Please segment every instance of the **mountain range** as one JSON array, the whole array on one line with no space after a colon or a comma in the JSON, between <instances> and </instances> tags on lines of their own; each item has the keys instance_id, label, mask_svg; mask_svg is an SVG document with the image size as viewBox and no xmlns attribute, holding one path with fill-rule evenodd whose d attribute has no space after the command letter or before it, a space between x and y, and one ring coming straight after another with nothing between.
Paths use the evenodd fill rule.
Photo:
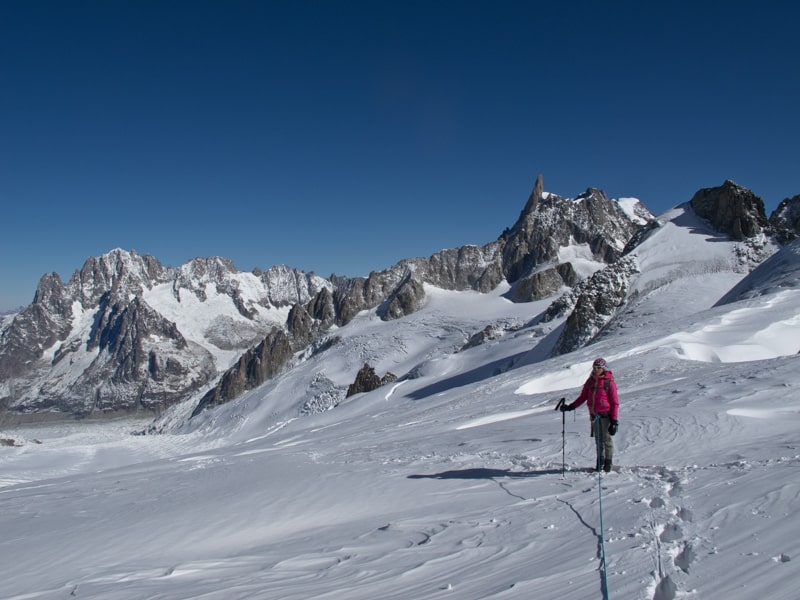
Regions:
<instances>
[{"instance_id":1,"label":"mountain range","mask_svg":"<svg viewBox=\"0 0 800 600\"><path fill-rule=\"evenodd\" d=\"M531 316L528 326L549 332L535 343L539 359L575 351L622 326L644 298L675 279L675 271L730 275L731 287L800 234L800 196L784 200L768 218L761 198L731 181L698 191L683 207L684 213L655 216L637 198L612 199L593 187L572 199L545 192L540 174L516 222L488 244L444 250L426 258L410 258L366 277L319 276L278 264L265 271L239 272L231 261L220 257L196 258L177 268L164 266L154 257L120 249L90 259L65 282L54 272L41 277L33 302L16 314L4 316L0 330L0 410L5 421L144 415L158 416L174 406L190 404L192 416L229 401L321 353L336 354L341 333L356 316L370 310L382 323L409 316L425 305L431 289L491 293L504 286L503 297L514 304L547 302L546 309ZM698 217L723 243L716 248L704 243L689 264L671 262L669 247L656 259L643 264L636 250L666 227L694 223L686 214ZM387 382L365 363L350 365L347 385L308 380L300 413L327 410L346 397L348 388L364 391ZM464 346L483 344L519 325L492 324L470 333ZM415 376L410 371L390 374L401 379Z\"/></svg>"},{"instance_id":2,"label":"mountain range","mask_svg":"<svg viewBox=\"0 0 800 600\"><path fill-rule=\"evenodd\" d=\"M108 413L117 419L79 418L51 407L37 413L8 410L0 427L0 577L4 599L67 598L100 600L195 599L501 600L615 598L658 600L702 598L794 600L797 596L800 514L798 425L800 421L800 241L791 227L792 201L772 221L764 217L755 195L728 181L633 227L632 237L605 245L621 253L607 264L576 225L556 223L568 242L557 246L556 259L511 282L506 278L489 291L444 288L421 278L435 275L429 259L415 259L419 307L400 318L390 313L391 294L344 320L339 300L332 300L328 326L314 311L313 297L345 298L348 280L333 277L305 302L279 304L256 272L217 278L227 263L213 259L173 270L123 251L112 252L60 290L103 298L102 278L110 272L131 291L136 274L168 279L125 296L118 313L102 300L82 318L86 334L45 346L38 367L64 373L127 345L156 352L155 365L182 335L188 351L204 350L214 370L207 383L155 413L139 403L130 411L96 408L85 417ZM604 357L620 391L620 410L612 472L594 473L595 445L586 408L559 414L556 402L576 399L596 357ZM559 204L562 215L600 193L589 191L582 200L537 193L516 224L497 239L493 256L525 257L507 246L537 228L528 219L549 223ZM545 287L525 285L549 270L556 290L527 301L516 301ZM308 316L308 344L290 331L291 313ZM243 338L259 317L264 329L241 347L223 341ZM243 315L231 294L216 291L237 282ZM612 199L627 216L637 202ZM110 259L119 260L120 271L102 270ZM486 246L449 254L477 256ZM374 292L387 274L372 274ZM79 318L84 304L68 296ZM363 299L366 278L353 284ZM55 366L46 363L66 343ZM487 260L479 272L494 271Z\"/></svg>"}]
</instances>

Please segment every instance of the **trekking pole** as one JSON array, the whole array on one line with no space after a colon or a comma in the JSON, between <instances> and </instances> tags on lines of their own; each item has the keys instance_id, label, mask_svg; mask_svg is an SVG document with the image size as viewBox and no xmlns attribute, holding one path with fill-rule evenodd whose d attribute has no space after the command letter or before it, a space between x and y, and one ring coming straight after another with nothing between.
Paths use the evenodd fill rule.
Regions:
<instances>
[{"instance_id":1,"label":"trekking pole","mask_svg":"<svg viewBox=\"0 0 800 600\"><path fill-rule=\"evenodd\" d=\"M562 479L565 475L565 412L561 410L562 424ZM566 398L562 397L558 402L554 410L560 410L561 406L565 404Z\"/></svg>"}]
</instances>

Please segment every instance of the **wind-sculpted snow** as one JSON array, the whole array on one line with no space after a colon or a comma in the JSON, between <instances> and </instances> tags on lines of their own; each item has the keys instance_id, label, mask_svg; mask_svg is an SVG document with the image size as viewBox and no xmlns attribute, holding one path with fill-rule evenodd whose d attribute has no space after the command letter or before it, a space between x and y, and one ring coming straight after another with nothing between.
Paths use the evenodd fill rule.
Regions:
<instances>
[{"instance_id":1,"label":"wind-sculpted snow","mask_svg":"<svg viewBox=\"0 0 800 600\"><path fill-rule=\"evenodd\" d=\"M778 252L765 261L724 296L717 304L724 304L741 299L778 291L787 288L800 288L800 240L796 240Z\"/></svg>"},{"instance_id":2,"label":"wind-sculpted snow","mask_svg":"<svg viewBox=\"0 0 800 600\"><path fill-rule=\"evenodd\" d=\"M729 280L688 274L686 280L704 285L679 285L681 297L702 307L688 317L669 290L643 295L625 325L587 347L557 358L530 360L560 323L542 324L536 318L549 303L518 304L505 300L503 287L490 294L426 289L427 304L411 316L386 323L367 311L336 332L338 341L306 355L296 368L190 421L177 405L162 423L174 434L130 436L147 422L41 426L0 430L13 445L0 446L0 514L3 596L13 600L68 597L109 600L205 598L209 600L343 598L351 600L445 598L465 600L551 598L574 600L604 597L600 547L605 547L609 597L654 600L705 598L789 600L795 598L800 525L798 355L775 351L774 338L788 349L799 337L788 321L799 312L800 299L790 288L712 308L703 297L723 295ZM608 358L622 397L614 472L600 476L585 471L595 460L586 412L554 412L558 397L575 398L595 356ZM677 354L677 341L687 337L717 354L744 339L763 360L730 363L699 360ZM339 395L366 359L380 372L414 373L413 377L346 399ZM481 344L463 349L467 339L491 326L496 333ZM319 411L304 403L313 395L335 400Z\"/></svg>"},{"instance_id":3,"label":"wind-sculpted snow","mask_svg":"<svg viewBox=\"0 0 800 600\"><path fill-rule=\"evenodd\" d=\"M554 358L549 351L562 331L568 313L542 321L551 299L525 303L510 302L508 281L489 292L444 290L424 282L425 302L413 314L384 322L376 303L293 357L293 367L223 404L189 418L206 388L167 409L157 421L54 423L0 429L0 578L4 599L82 598L93 600L175 599L248 600L328 598L414 600L422 598L472 600L624 598L651 600L702 598L794 600L800 556L800 449L797 433L800 422L800 298L795 245L776 255L774 264L749 274L731 241L716 235L684 207L670 212L630 253L641 272L629 274L627 300L589 345ZM558 398L575 399L598 355L610 362L622 399L613 472L589 473L596 457L586 409L564 414L554 410ZM150 308L175 324L189 347L201 332L248 319L214 285L205 286L206 300L226 321L193 312L201 300L183 288L176 298L168 281L143 291L137 320L151 339L169 333L169 323L150 320ZM120 348L95 325L94 312L75 302L65 305L73 328L63 343L45 349L44 357L64 381L96 360L101 346ZM343 397L364 362L401 378L370 392ZM245 302L261 286L255 275L236 279ZM264 324L290 309L251 303ZM128 309L111 305L99 324L111 325ZM383 284L375 278L355 293L372 293ZM718 303L741 280L748 287ZM84 342L95 334L99 344L90 351ZM215 361L233 356L217 347ZM54 283L54 304L64 300ZM266 366L253 355L252 369ZM163 435L130 435L150 430Z\"/></svg>"}]
</instances>

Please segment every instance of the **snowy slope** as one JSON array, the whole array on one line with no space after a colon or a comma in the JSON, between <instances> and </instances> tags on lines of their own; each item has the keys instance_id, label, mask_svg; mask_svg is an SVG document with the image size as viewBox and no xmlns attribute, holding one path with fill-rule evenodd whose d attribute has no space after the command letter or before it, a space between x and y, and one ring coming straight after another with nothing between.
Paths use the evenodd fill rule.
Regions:
<instances>
[{"instance_id":1,"label":"snowy slope","mask_svg":"<svg viewBox=\"0 0 800 600\"><path fill-rule=\"evenodd\" d=\"M0 448L0 576L4 598L187 599L549 599L618 598L668 600L675 598L794 599L800 575L800 398L800 290L757 274L759 293L714 306L746 273L738 269L731 242L715 240L676 213L636 251L643 274L628 312L598 342L573 354L540 361L535 345L545 344L558 323L536 323L547 304L510 304L499 295L429 290L428 304L412 316L386 323L367 312L336 332L342 342L303 360L288 374L184 425L168 436L129 436L142 422L72 428L62 425L0 432L21 445ZM620 430L615 439L619 471L601 477L581 471L594 462L588 419L582 409L562 417L553 408L558 397L574 398L598 354L608 358L621 392ZM315 378L325 377L334 387L347 385L365 360L379 373L414 374L375 391L341 400L336 408L306 417L298 409ZM491 324L501 335L481 346L463 349L468 337ZM778 256L780 282L799 272L789 255ZM605 595L600 557L604 546L608 578Z\"/></svg>"},{"instance_id":2,"label":"snowy slope","mask_svg":"<svg viewBox=\"0 0 800 600\"><path fill-rule=\"evenodd\" d=\"M242 354L242 346L246 347L246 343L262 338L263 332L274 325L284 323L290 307L280 308L260 306L256 300L267 295L263 285L250 273L238 273L230 278L236 280L249 307L257 313L254 319L245 318L236 308L228 294L220 293L213 284L203 285L203 300L185 290L179 290L177 298L171 283L164 283L142 292L143 299L159 313L175 324L186 339L203 347L211 353L219 370L223 370L231 366Z\"/></svg>"}]
</instances>

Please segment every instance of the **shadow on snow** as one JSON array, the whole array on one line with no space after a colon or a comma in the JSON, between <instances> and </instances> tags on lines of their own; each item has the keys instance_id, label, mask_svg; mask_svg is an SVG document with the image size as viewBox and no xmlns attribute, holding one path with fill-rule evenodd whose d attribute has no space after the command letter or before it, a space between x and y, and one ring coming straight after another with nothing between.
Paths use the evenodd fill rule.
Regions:
<instances>
[{"instance_id":1,"label":"shadow on snow","mask_svg":"<svg viewBox=\"0 0 800 600\"><path fill-rule=\"evenodd\" d=\"M484 479L491 480L501 478L526 478L550 475L562 475L562 469L547 469L531 471L512 471L508 469L472 468L467 469L453 470L430 474L413 474L408 476L409 479Z\"/></svg>"}]
</instances>

